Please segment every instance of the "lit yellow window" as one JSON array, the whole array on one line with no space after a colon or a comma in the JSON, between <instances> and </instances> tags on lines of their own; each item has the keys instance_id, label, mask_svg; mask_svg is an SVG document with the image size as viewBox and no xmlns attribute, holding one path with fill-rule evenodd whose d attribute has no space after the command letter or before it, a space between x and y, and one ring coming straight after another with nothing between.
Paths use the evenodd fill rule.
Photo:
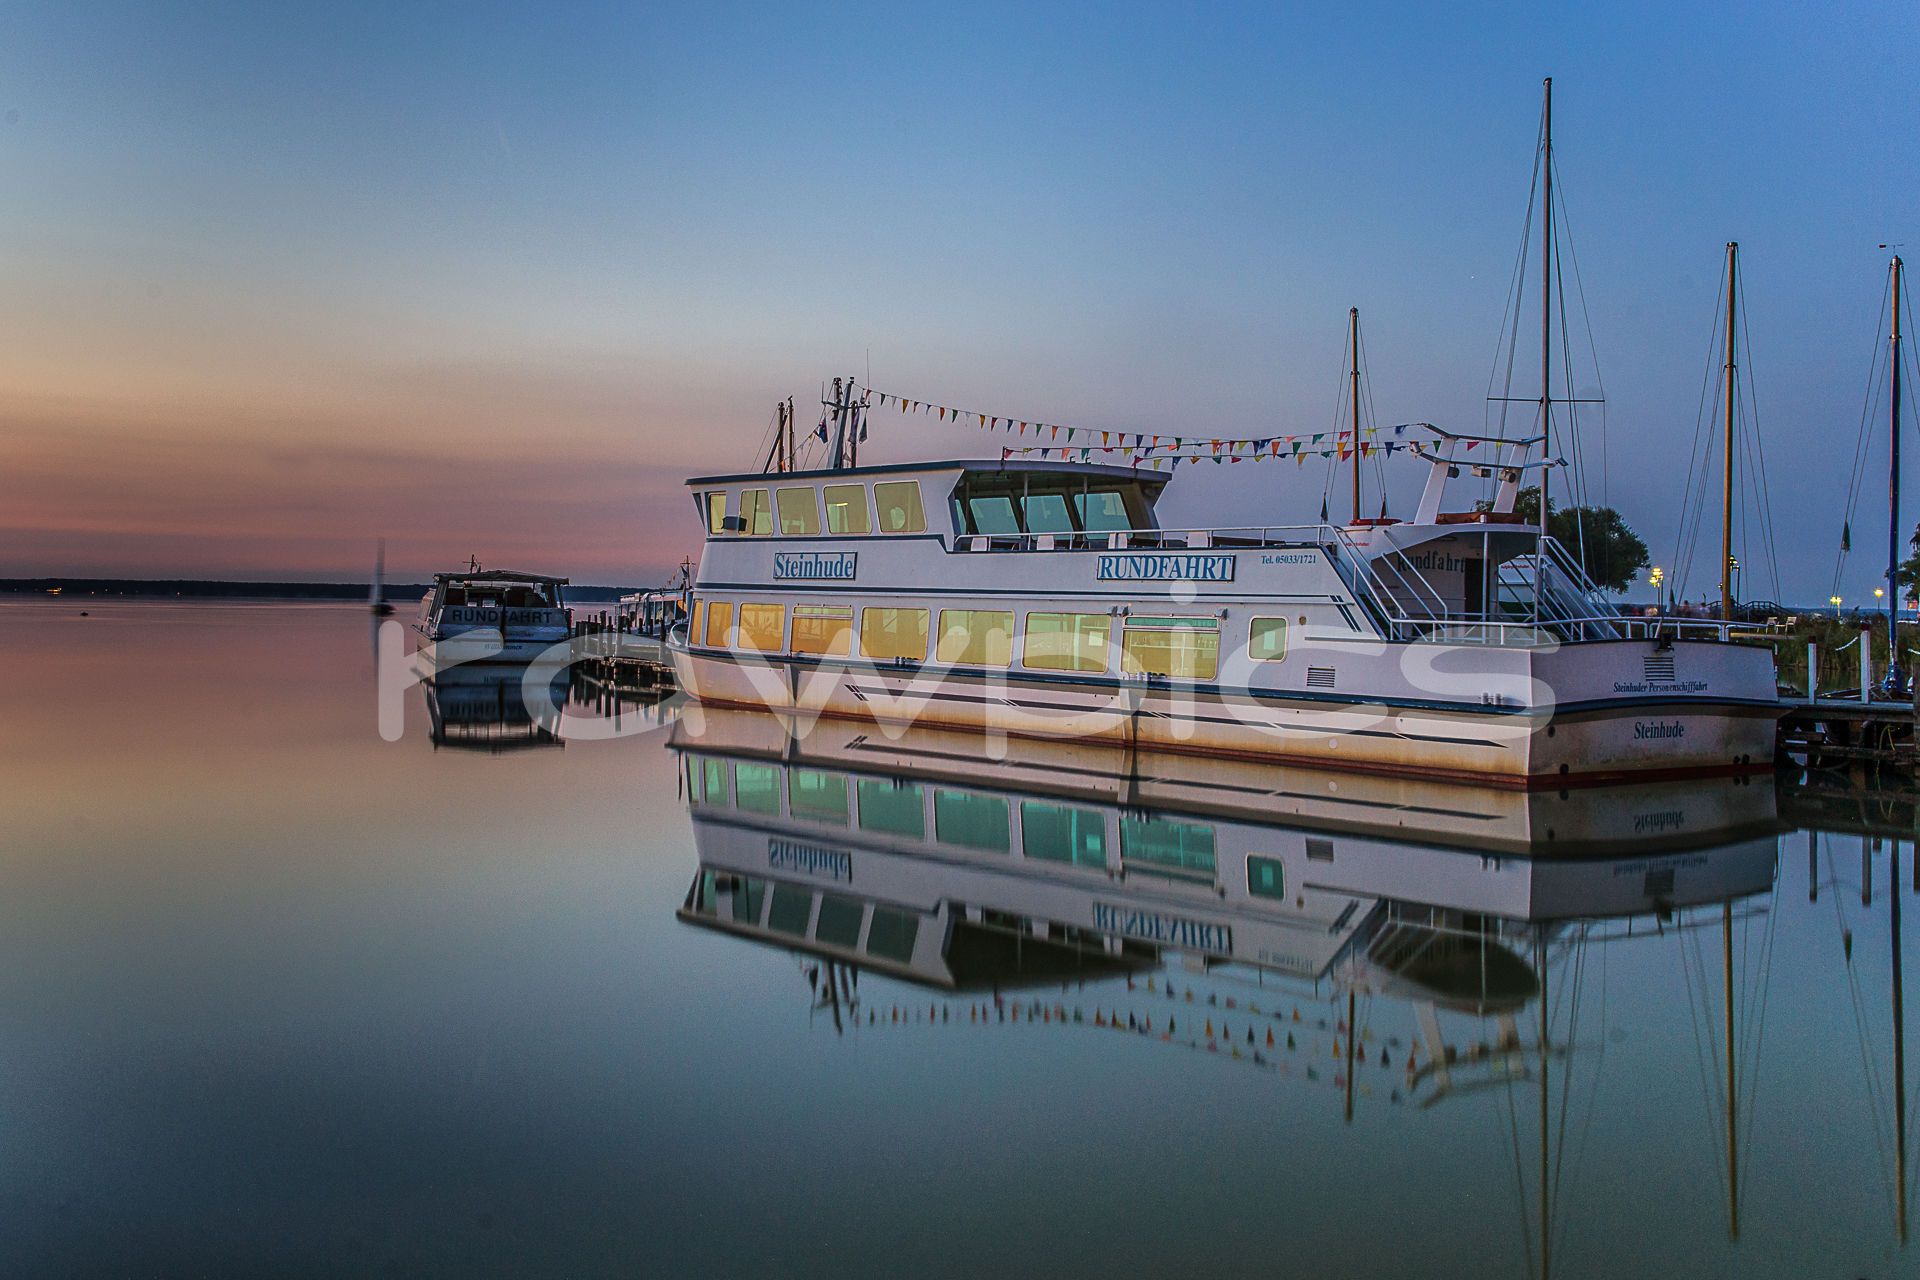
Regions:
<instances>
[{"instance_id":1,"label":"lit yellow window","mask_svg":"<svg viewBox=\"0 0 1920 1280\"><path fill-rule=\"evenodd\" d=\"M783 536L813 536L819 533L817 497L814 488L810 487L780 488L776 493L780 520L780 531Z\"/></svg>"},{"instance_id":2,"label":"lit yellow window","mask_svg":"<svg viewBox=\"0 0 1920 1280\"><path fill-rule=\"evenodd\" d=\"M870 533L869 516L864 485L858 484L828 485L824 487L827 529L830 534L853 534L864 535Z\"/></svg>"},{"instance_id":3,"label":"lit yellow window","mask_svg":"<svg viewBox=\"0 0 1920 1280\"><path fill-rule=\"evenodd\" d=\"M1218 620L1213 618L1136 618L1128 619L1122 647L1123 670L1132 674L1149 673L1190 680L1213 680L1217 674Z\"/></svg>"},{"instance_id":4,"label":"lit yellow window","mask_svg":"<svg viewBox=\"0 0 1920 1280\"><path fill-rule=\"evenodd\" d=\"M1284 659L1286 651L1287 623L1286 618L1252 618L1250 625L1249 654L1253 659L1263 661L1279 661Z\"/></svg>"},{"instance_id":5,"label":"lit yellow window","mask_svg":"<svg viewBox=\"0 0 1920 1280\"><path fill-rule=\"evenodd\" d=\"M706 619L705 642L709 647L728 647L729 633L732 621L732 606L731 602L713 601L708 604L706 610Z\"/></svg>"},{"instance_id":6,"label":"lit yellow window","mask_svg":"<svg viewBox=\"0 0 1920 1280\"><path fill-rule=\"evenodd\" d=\"M925 524L918 481L878 483L874 485L875 504L878 512L880 531L887 534L924 532Z\"/></svg>"},{"instance_id":7,"label":"lit yellow window","mask_svg":"<svg viewBox=\"0 0 1920 1280\"><path fill-rule=\"evenodd\" d=\"M943 662L1006 667L1011 664L1014 615L1010 612L954 610L943 610L940 614L937 660Z\"/></svg>"},{"instance_id":8,"label":"lit yellow window","mask_svg":"<svg viewBox=\"0 0 1920 1280\"><path fill-rule=\"evenodd\" d=\"M723 532L726 501L726 494L721 492L706 494L707 521L710 533L717 534Z\"/></svg>"},{"instance_id":9,"label":"lit yellow window","mask_svg":"<svg viewBox=\"0 0 1920 1280\"><path fill-rule=\"evenodd\" d=\"M795 606L793 610L792 645L793 652L844 656L850 654L853 612L850 607L820 606Z\"/></svg>"},{"instance_id":10,"label":"lit yellow window","mask_svg":"<svg viewBox=\"0 0 1920 1280\"><path fill-rule=\"evenodd\" d=\"M743 520L743 532L756 536L769 536L773 533L772 514L769 491L763 489L749 489L742 492L740 514Z\"/></svg>"},{"instance_id":11,"label":"lit yellow window","mask_svg":"<svg viewBox=\"0 0 1920 1280\"><path fill-rule=\"evenodd\" d=\"M703 600L694 599L689 620L688 635L690 643L700 643L702 635Z\"/></svg>"},{"instance_id":12,"label":"lit yellow window","mask_svg":"<svg viewBox=\"0 0 1920 1280\"><path fill-rule=\"evenodd\" d=\"M740 607L739 630L739 648L778 652L783 646L785 615L785 606L775 604L743 603Z\"/></svg>"},{"instance_id":13,"label":"lit yellow window","mask_svg":"<svg viewBox=\"0 0 1920 1280\"><path fill-rule=\"evenodd\" d=\"M1032 668L1087 672L1104 672L1107 668L1107 650L1110 618L1103 614L1029 613L1022 664Z\"/></svg>"},{"instance_id":14,"label":"lit yellow window","mask_svg":"<svg viewBox=\"0 0 1920 1280\"><path fill-rule=\"evenodd\" d=\"M861 622L861 649L864 657L879 659L906 658L920 660L926 657L929 625L929 611L924 609L903 609L868 607L863 610Z\"/></svg>"}]
</instances>

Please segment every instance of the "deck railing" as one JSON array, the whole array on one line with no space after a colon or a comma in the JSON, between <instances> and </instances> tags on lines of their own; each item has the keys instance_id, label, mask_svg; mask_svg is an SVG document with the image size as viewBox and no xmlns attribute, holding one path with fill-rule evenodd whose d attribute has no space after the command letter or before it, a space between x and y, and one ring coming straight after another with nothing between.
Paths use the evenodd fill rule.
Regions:
<instances>
[{"instance_id":1,"label":"deck railing","mask_svg":"<svg viewBox=\"0 0 1920 1280\"><path fill-rule=\"evenodd\" d=\"M1616 638L1726 640L1755 632L1752 624L1693 618L1624 616L1606 607L1595 585L1554 538L1541 539L1542 555L1526 554L1499 563L1489 585L1490 609L1470 613L1448 607L1447 599L1402 550L1362 546L1346 527L1321 524L1058 533L964 534L953 539L953 553L1080 551L1227 551L1245 549L1310 548L1322 551L1357 603L1389 639L1519 647Z\"/></svg>"}]
</instances>

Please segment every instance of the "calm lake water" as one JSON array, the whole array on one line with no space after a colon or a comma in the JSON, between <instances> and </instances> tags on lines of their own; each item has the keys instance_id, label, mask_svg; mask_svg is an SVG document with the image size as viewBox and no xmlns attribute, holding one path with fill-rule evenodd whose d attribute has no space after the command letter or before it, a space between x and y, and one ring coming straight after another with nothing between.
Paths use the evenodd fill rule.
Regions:
<instances>
[{"instance_id":1,"label":"calm lake water","mask_svg":"<svg viewBox=\"0 0 1920 1280\"><path fill-rule=\"evenodd\" d=\"M1920 1273L1899 1233L1894 908L1914 897L1912 850L1869 833L1913 828L1912 811L1827 778L1819 795L1730 782L1528 798L1274 770L1114 770L1100 754L1016 749L1008 759L828 724L797 744L772 720L696 712L657 729L629 706L614 738L577 697L564 743L515 718L487 685L407 693L404 736L382 740L365 611L334 606L33 601L0 605L4 836L0 844L0 1232L7 1276L772 1275L1894 1276ZM1729 1169L1726 1000L1733 1002L1733 1154Z\"/></svg>"}]
</instances>

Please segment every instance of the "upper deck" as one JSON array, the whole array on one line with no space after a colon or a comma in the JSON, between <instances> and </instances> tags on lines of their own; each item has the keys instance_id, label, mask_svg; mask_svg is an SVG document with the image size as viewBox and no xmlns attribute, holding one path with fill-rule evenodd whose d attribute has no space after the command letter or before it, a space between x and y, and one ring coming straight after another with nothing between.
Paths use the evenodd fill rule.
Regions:
<instances>
[{"instance_id":1,"label":"upper deck","mask_svg":"<svg viewBox=\"0 0 1920 1280\"><path fill-rule=\"evenodd\" d=\"M705 476L688 481L709 542L698 579L704 589L792 582L867 594L912 589L980 595L1094 595L1128 591L1127 583L1187 583L1198 599L1319 601L1341 610L1346 627L1398 640L1441 638L1471 643L1521 643L1616 638L1635 626L1604 602L1572 556L1511 511L1519 472L1500 469L1501 492L1491 511L1440 512L1446 479L1460 470L1447 456L1435 456L1433 473L1413 520L1169 529L1161 524L1156 505L1171 476L1138 467L1015 459L978 459L838 469ZM771 555L760 549L769 541L793 547Z\"/></svg>"}]
</instances>

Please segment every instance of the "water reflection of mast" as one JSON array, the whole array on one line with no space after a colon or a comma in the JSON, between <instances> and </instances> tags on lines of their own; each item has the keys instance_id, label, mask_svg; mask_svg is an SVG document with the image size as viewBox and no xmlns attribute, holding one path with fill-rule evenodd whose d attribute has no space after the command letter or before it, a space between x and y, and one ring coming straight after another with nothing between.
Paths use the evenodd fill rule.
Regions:
<instances>
[{"instance_id":1,"label":"water reflection of mast","mask_svg":"<svg viewBox=\"0 0 1920 1280\"><path fill-rule=\"evenodd\" d=\"M1732 945L1732 900L1728 899L1723 905L1723 995L1726 1059L1726 1140L1727 1146L1729 1234L1731 1239L1737 1240L1739 1235L1738 1162L1737 1135L1737 1084L1734 1027Z\"/></svg>"},{"instance_id":2,"label":"water reflection of mast","mask_svg":"<svg viewBox=\"0 0 1920 1280\"><path fill-rule=\"evenodd\" d=\"M1891 892L1889 896L1892 963L1892 1008L1894 1036L1896 1150L1896 1217L1899 1242L1904 1245L1908 1239L1906 1169L1906 1103L1904 1061L1904 1027L1901 922L1898 867L1901 842L1893 840L1890 867ZM1920 845L1915 845L1916 878L1920 880Z\"/></svg>"}]
</instances>

